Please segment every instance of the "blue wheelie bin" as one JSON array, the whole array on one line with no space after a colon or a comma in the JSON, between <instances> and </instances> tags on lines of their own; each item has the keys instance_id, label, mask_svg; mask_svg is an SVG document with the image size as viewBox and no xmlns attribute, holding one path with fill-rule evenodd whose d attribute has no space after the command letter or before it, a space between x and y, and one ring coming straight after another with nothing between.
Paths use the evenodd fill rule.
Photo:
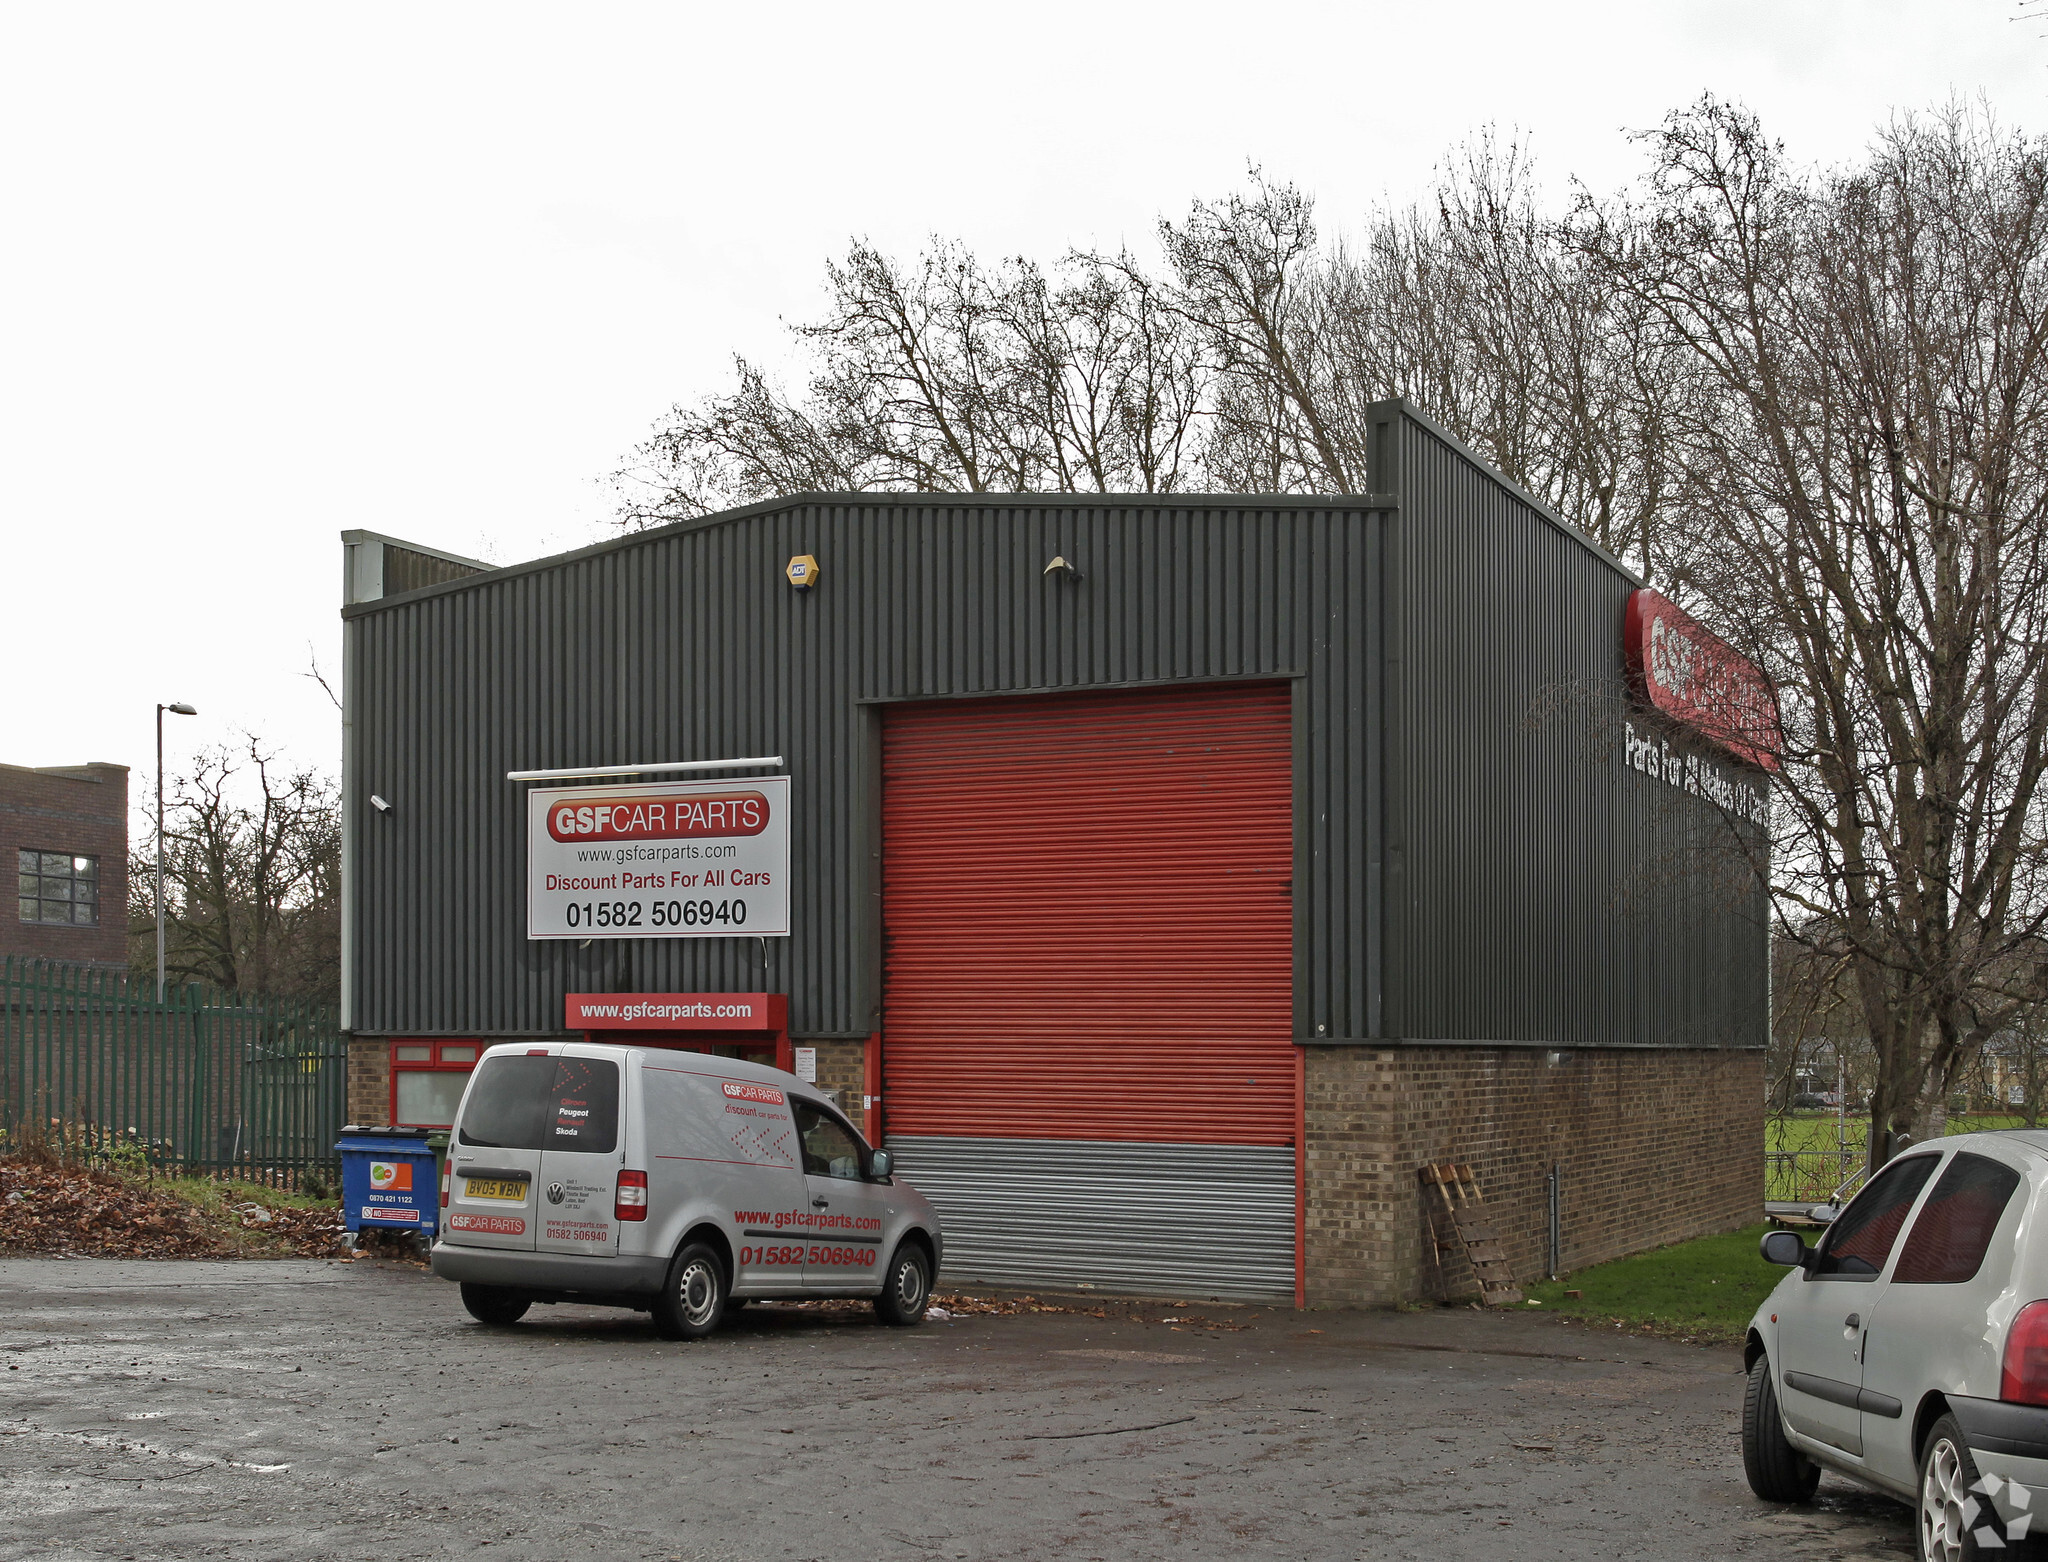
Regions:
<instances>
[{"instance_id":1,"label":"blue wheelie bin","mask_svg":"<svg viewBox=\"0 0 2048 1562\"><path fill-rule=\"evenodd\" d=\"M412 1233L422 1248L429 1245L438 1227L439 1209L437 1159L424 1130L350 1125L342 1129L336 1148L342 1159L342 1194L347 1228L353 1238L368 1228Z\"/></svg>"}]
</instances>

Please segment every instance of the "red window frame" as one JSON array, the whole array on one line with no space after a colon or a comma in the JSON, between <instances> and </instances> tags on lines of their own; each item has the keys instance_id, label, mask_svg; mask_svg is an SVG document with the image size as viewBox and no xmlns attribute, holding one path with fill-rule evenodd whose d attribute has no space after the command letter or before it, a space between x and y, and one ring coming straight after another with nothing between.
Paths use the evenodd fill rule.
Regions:
<instances>
[{"instance_id":1,"label":"red window frame","mask_svg":"<svg viewBox=\"0 0 2048 1562\"><path fill-rule=\"evenodd\" d=\"M476 1038L395 1038L390 1043L389 1066L389 1121L394 1125L434 1129L452 1127L450 1123L402 1124L398 1114L398 1086L401 1073L471 1073L489 1042ZM401 1050L425 1049L428 1056L401 1058Z\"/></svg>"}]
</instances>

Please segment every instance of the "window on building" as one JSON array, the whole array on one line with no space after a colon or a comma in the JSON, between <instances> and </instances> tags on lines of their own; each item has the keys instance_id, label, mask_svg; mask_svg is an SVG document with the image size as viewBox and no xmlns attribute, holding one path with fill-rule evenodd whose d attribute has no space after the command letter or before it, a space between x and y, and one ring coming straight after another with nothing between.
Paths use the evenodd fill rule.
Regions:
<instances>
[{"instance_id":1,"label":"window on building","mask_svg":"<svg viewBox=\"0 0 2048 1562\"><path fill-rule=\"evenodd\" d=\"M448 1128L482 1049L476 1041L442 1042L421 1040L392 1042L392 1122L403 1127Z\"/></svg>"},{"instance_id":2,"label":"window on building","mask_svg":"<svg viewBox=\"0 0 2048 1562\"><path fill-rule=\"evenodd\" d=\"M18 854L20 920L25 922L91 926L99 923L99 861L97 857L22 848Z\"/></svg>"}]
</instances>

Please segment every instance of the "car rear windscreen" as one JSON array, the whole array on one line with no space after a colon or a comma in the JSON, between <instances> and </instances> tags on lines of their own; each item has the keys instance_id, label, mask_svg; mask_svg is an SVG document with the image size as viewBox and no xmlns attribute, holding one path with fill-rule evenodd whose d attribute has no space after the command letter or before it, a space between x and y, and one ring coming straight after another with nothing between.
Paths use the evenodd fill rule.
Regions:
<instances>
[{"instance_id":1,"label":"car rear windscreen","mask_svg":"<svg viewBox=\"0 0 2048 1562\"><path fill-rule=\"evenodd\" d=\"M609 1153L617 1147L619 1068L610 1060L566 1057L524 1056L488 1058L480 1065L462 1114L459 1141L474 1147Z\"/></svg>"}]
</instances>

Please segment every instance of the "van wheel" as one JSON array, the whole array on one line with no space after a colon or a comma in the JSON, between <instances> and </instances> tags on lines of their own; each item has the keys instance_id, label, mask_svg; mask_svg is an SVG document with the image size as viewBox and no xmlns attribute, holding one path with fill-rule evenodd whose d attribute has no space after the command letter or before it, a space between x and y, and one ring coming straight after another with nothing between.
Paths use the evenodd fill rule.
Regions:
<instances>
[{"instance_id":1,"label":"van wheel","mask_svg":"<svg viewBox=\"0 0 2048 1562\"><path fill-rule=\"evenodd\" d=\"M907 1239L898 1248L888 1268L882 1293L874 1302L875 1311L884 1324L899 1327L915 1326L923 1320L929 1298L930 1284L929 1262L921 1248Z\"/></svg>"},{"instance_id":2,"label":"van wheel","mask_svg":"<svg viewBox=\"0 0 2048 1562\"><path fill-rule=\"evenodd\" d=\"M657 1334L670 1341L705 1337L717 1327L725 1312L727 1283L723 1265L710 1247L702 1243L692 1243L681 1250L671 1265L663 1291L656 1298L650 1310Z\"/></svg>"},{"instance_id":3,"label":"van wheel","mask_svg":"<svg viewBox=\"0 0 2048 1562\"><path fill-rule=\"evenodd\" d=\"M1803 1503L1811 1500L1819 1482L1820 1468L1790 1444L1783 1430L1768 1356L1759 1356L1749 1375L1745 1389L1741 1430L1741 1444L1745 1474L1754 1494L1768 1502Z\"/></svg>"},{"instance_id":4,"label":"van wheel","mask_svg":"<svg viewBox=\"0 0 2048 1562\"><path fill-rule=\"evenodd\" d=\"M479 1322L494 1326L508 1326L516 1323L530 1310L531 1300L504 1288L464 1282L460 1286L461 1301L468 1313Z\"/></svg>"}]
</instances>

